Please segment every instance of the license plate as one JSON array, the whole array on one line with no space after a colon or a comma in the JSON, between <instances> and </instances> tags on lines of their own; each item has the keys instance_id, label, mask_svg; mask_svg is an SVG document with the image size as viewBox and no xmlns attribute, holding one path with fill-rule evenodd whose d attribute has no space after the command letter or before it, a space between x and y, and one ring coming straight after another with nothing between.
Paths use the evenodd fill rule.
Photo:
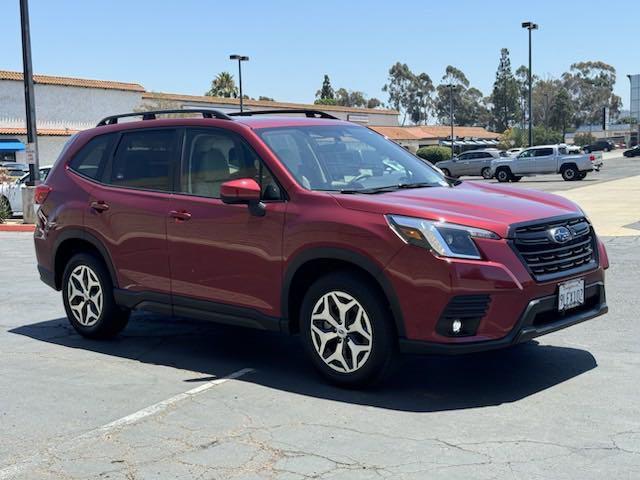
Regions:
<instances>
[{"instance_id":1,"label":"license plate","mask_svg":"<svg viewBox=\"0 0 640 480\"><path fill-rule=\"evenodd\" d=\"M584 304L584 279L579 279L559 284L558 305L558 311L564 311Z\"/></svg>"}]
</instances>

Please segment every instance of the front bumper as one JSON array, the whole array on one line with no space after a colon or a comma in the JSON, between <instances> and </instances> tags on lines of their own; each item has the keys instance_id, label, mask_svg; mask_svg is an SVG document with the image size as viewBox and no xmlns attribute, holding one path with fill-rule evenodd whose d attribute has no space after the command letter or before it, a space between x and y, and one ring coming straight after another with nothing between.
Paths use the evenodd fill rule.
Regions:
<instances>
[{"instance_id":1,"label":"front bumper","mask_svg":"<svg viewBox=\"0 0 640 480\"><path fill-rule=\"evenodd\" d=\"M415 354L439 354L452 355L478 352L503 348L525 342L537 337L563 329L607 313L608 309L606 302L604 282L596 282L585 286L585 305L564 313L557 312L557 294L551 295L535 299L530 301L514 327L509 334L500 339L465 343L440 343L403 339L399 341L400 350L404 353Z\"/></svg>"}]
</instances>

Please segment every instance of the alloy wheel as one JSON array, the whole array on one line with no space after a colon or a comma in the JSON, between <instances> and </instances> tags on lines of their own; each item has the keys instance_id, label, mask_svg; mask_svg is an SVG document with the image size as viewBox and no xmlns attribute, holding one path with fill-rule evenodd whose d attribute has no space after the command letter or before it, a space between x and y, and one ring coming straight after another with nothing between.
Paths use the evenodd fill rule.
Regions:
<instances>
[{"instance_id":1,"label":"alloy wheel","mask_svg":"<svg viewBox=\"0 0 640 480\"><path fill-rule=\"evenodd\" d=\"M316 352L325 364L334 370L343 373L351 373L361 368L367 361L371 353L373 343L371 322L363 306L353 296L341 291L332 291L323 295L313 307L310 326L312 339Z\"/></svg>"},{"instance_id":2,"label":"alloy wheel","mask_svg":"<svg viewBox=\"0 0 640 480\"><path fill-rule=\"evenodd\" d=\"M102 312L103 306L103 293L102 286L96 274L91 268L86 265L79 265L74 268L69 277L67 288L67 297L70 310L77 321L84 327L91 327L97 323Z\"/></svg>"}]
</instances>

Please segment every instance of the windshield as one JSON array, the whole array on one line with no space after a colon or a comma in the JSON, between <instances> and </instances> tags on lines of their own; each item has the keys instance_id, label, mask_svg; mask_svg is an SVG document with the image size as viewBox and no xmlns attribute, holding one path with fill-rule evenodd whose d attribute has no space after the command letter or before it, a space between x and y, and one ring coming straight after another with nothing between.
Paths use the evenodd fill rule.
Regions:
<instances>
[{"instance_id":1,"label":"windshield","mask_svg":"<svg viewBox=\"0 0 640 480\"><path fill-rule=\"evenodd\" d=\"M279 127L256 130L258 134L302 186L310 190L337 191L345 193L366 193L388 189L430 186L445 186L449 185L439 172L401 147L369 129L358 126L326 125Z\"/></svg>"}]
</instances>

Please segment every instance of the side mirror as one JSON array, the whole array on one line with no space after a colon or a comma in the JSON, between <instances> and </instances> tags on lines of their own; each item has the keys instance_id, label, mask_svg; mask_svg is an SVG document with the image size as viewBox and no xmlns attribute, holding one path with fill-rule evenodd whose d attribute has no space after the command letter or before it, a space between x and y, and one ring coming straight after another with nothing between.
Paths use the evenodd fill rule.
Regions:
<instances>
[{"instance_id":1,"label":"side mirror","mask_svg":"<svg viewBox=\"0 0 640 480\"><path fill-rule=\"evenodd\" d=\"M244 204L248 205L250 211L253 215L260 216L264 216L265 212L265 205L260 201L261 195L261 190L259 185L255 180L248 178L243 178L224 182L220 187L220 196L223 203L228 204Z\"/></svg>"}]
</instances>

